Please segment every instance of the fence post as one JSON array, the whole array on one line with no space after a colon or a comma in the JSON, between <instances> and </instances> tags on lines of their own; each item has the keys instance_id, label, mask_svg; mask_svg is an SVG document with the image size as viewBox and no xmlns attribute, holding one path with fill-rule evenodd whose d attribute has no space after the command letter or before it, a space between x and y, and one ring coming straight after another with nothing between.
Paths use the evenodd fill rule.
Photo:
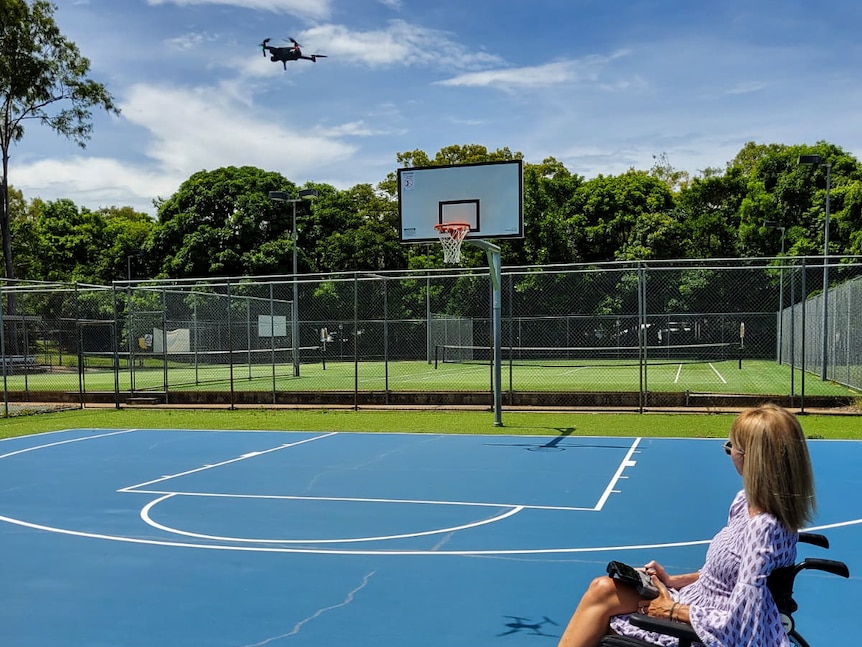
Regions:
<instances>
[{"instance_id":1,"label":"fence post","mask_svg":"<svg viewBox=\"0 0 862 647\"><path fill-rule=\"evenodd\" d=\"M353 336L354 387L354 410L358 411L359 407L358 402L359 380L359 365L358 356L359 352L358 345L359 338L358 331L358 309L359 305L358 298L358 273L354 273L353 279L354 287L354 308L353 313L354 317Z\"/></svg>"},{"instance_id":2,"label":"fence post","mask_svg":"<svg viewBox=\"0 0 862 647\"><path fill-rule=\"evenodd\" d=\"M234 375L232 321L232 312L230 279L226 279L227 307L227 334L229 366L230 398L230 410L235 410L235 392Z\"/></svg>"},{"instance_id":3,"label":"fence post","mask_svg":"<svg viewBox=\"0 0 862 647\"><path fill-rule=\"evenodd\" d=\"M79 392L79 403L81 408L85 406L84 397L84 362L82 336L82 327L80 321L80 308L78 290L78 284L74 282L73 286L74 290L75 330L75 340L78 370Z\"/></svg>"},{"instance_id":4,"label":"fence post","mask_svg":"<svg viewBox=\"0 0 862 647\"><path fill-rule=\"evenodd\" d=\"M7 361L5 338L5 328L3 302L5 295L0 290L0 359L2 359L2 367L3 389L4 417L8 417L9 413L8 402ZM5 281L3 285L5 288Z\"/></svg>"},{"instance_id":5,"label":"fence post","mask_svg":"<svg viewBox=\"0 0 862 647\"><path fill-rule=\"evenodd\" d=\"M119 361L119 354L117 330L118 319L117 296L117 289L115 285L111 286L113 310L112 340L114 371L114 387L115 409L120 409L119 381L119 372L120 368ZM131 355L128 360L131 361Z\"/></svg>"},{"instance_id":6,"label":"fence post","mask_svg":"<svg viewBox=\"0 0 862 647\"><path fill-rule=\"evenodd\" d=\"M806 281L806 274L807 270L806 266L805 257L802 260L801 285L801 379L800 408L800 413L804 413L805 407L805 384L806 362L806 332L807 328L806 315L806 304L807 300Z\"/></svg>"},{"instance_id":7,"label":"fence post","mask_svg":"<svg viewBox=\"0 0 862 647\"><path fill-rule=\"evenodd\" d=\"M646 326L647 322L646 303L646 267L639 260L637 266L638 288L638 327L639 329L637 337L638 342L639 374L639 413L644 413L646 402L647 376L646 373Z\"/></svg>"}]
</instances>

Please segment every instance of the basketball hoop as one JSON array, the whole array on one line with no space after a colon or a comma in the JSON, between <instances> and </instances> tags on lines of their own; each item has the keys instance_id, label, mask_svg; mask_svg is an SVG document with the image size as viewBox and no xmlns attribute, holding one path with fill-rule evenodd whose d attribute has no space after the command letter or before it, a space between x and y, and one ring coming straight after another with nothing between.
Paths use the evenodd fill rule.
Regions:
<instances>
[{"instance_id":1,"label":"basketball hoop","mask_svg":"<svg viewBox=\"0 0 862 647\"><path fill-rule=\"evenodd\" d=\"M461 247L463 242L471 228L470 224L463 222L446 222L433 225L438 234L439 238L443 248L444 256L444 263L459 263L461 256Z\"/></svg>"}]
</instances>

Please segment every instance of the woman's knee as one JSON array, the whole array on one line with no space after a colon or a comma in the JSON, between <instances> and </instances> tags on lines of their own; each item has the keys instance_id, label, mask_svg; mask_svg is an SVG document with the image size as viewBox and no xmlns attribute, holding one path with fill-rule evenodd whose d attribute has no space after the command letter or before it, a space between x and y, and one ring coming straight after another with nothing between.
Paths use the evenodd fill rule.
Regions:
<instances>
[{"instance_id":1,"label":"woman's knee","mask_svg":"<svg viewBox=\"0 0 862 647\"><path fill-rule=\"evenodd\" d=\"M592 580L588 587L584 597L589 599L594 602L601 602L613 600L615 601L618 597L618 593L616 584L612 578L604 576L600 576Z\"/></svg>"}]
</instances>

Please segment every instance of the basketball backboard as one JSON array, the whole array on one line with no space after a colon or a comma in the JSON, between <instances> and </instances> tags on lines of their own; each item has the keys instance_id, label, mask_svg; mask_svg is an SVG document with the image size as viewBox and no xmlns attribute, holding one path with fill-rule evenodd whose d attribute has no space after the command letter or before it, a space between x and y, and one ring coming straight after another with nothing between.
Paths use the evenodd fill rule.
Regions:
<instances>
[{"instance_id":1,"label":"basketball backboard","mask_svg":"<svg viewBox=\"0 0 862 647\"><path fill-rule=\"evenodd\" d=\"M523 216L523 164L521 160L427 167L398 168L399 238L402 243L436 242L439 237L434 225L449 222L467 222L471 228L466 238L488 239L519 238L524 237Z\"/></svg>"}]
</instances>

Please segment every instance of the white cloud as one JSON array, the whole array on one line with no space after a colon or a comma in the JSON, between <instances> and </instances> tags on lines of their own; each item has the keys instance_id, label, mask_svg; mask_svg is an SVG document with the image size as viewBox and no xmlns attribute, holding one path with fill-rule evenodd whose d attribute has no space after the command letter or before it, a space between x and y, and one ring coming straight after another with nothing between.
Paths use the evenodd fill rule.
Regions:
<instances>
[{"instance_id":1,"label":"white cloud","mask_svg":"<svg viewBox=\"0 0 862 647\"><path fill-rule=\"evenodd\" d=\"M287 13L310 19L325 19L331 14L331 0L148 0L149 5L174 4L179 6L194 5L204 5L209 4L230 6L258 10L265 10L278 13Z\"/></svg>"},{"instance_id":2,"label":"white cloud","mask_svg":"<svg viewBox=\"0 0 862 647\"><path fill-rule=\"evenodd\" d=\"M358 120L331 127L319 127L314 130L316 134L327 137L340 137L345 136L364 137L393 134L404 134L403 129L398 131L373 129L362 120Z\"/></svg>"},{"instance_id":3,"label":"white cloud","mask_svg":"<svg viewBox=\"0 0 862 647\"><path fill-rule=\"evenodd\" d=\"M94 208L101 206L120 206L129 205L141 211L152 212L152 199L160 196L167 197L175 191L183 180L172 174L140 167L130 167L128 163L113 159L76 156L66 159L49 159L13 168L10 173L14 185L26 195L34 197L38 196L45 200L53 200L73 194L75 203Z\"/></svg>"},{"instance_id":4,"label":"white cloud","mask_svg":"<svg viewBox=\"0 0 862 647\"><path fill-rule=\"evenodd\" d=\"M280 172L290 178L312 178L333 163L352 157L356 148L338 140L336 136L362 130L357 125L311 134L301 134L270 121L265 110L248 110L248 104L237 99L241 89L213 87L184 88L139 84L131 87L122 105L122 119L147 131L150 137L143 152L150 161L131 163L111 159L80 157L46 160L15 167L12 182L27 194L49 200L75 194L76 201L91 208L112 204L129 204L142 211L152 212L151 200L157 196L168 197L192 174L202 169L249 165Z\"/></svg>"},{"instance_id":5,"label":"white cloud","mask_svg":"<svg viewBox=\"0 0 862 647\"><path fill-rule=\"evenodd\" d=\"M247 107L213 87L183 88L137 85L132 87L122 108L124 116L132 123L143 127L152 133L153 139L147 147L147 154L165 167L186 175L199 169L233 165L251 164L265 168L276 168L290 175L322 165L351 153L353 149L348 145L322 137L299 134L266 120L267 115L260 111L247 112Z\"/></svg>"},{"instance_id":6,"label":"white cloud","mask_svg":"<svg viewBox=\"0 0 862 647\"><path fill-rule=\"evenodd\" d=\"M504 89L551 86L572 81L574 77L574 67L572 62L565 62L561 61L537 66L482 71L463 74L443 81L438 81L439 85L453 86L496 87Z\"/></svg>"},{"instance_id":7,"label":"white cloud","mask_svg":"<svg viewBox=\"0 0 862 647\"><path fill-rule=\"evenodd\" d=\"M499 57L481 52L471 52L459 44L451 40L445 32L416 26L401 20L391 20L384 30L354 31L342 25L329 24L316 26L304 31L298 38L308 49L319 48L320 52L373 67L396 65L408 66L415 65L443 65L460 69L474 69L502 63Z\"/></svg>"},{"instance_id":8,"label":"white cloud","mask_svg":"<svg viewBox=\"0 0 862 647\"><path fill-rule=\"evenodd\" d=\"M730 95L749 94L748 93L758 92L767 88L767 84L759 82L746 82L735 85L724 92Z\"/></svg>"},{"instance_id":9,"label":"white cloud","mask_svg":"<svg viewBox=\"0 0 862 647\"><path fill-rule=\"evenodd\" d=\"M643 81L621 80L599 83L603 72L614 60L627 56L629 52L621 51L608 56L591 56L576 60L562 60L535 66L486 70L462 74L437 83L441 85L463 87L494 87L505 90L559 86L563 84L586 83L596 83L603 89L611 90L624 89L633 85L641 85Z\"/></svg>"},{"instance_id":10,"label":"white cloud","mask_svg":"<svg viewBox=\"0 0 862 647\"><path fill-rule=\"evenodd\" d=\"M218 42L219 40L218 36L202 33L189 33L184 35L165 40L165 44L174 50L181 52L187 52Z\"/></svg>"}]
</instances>

